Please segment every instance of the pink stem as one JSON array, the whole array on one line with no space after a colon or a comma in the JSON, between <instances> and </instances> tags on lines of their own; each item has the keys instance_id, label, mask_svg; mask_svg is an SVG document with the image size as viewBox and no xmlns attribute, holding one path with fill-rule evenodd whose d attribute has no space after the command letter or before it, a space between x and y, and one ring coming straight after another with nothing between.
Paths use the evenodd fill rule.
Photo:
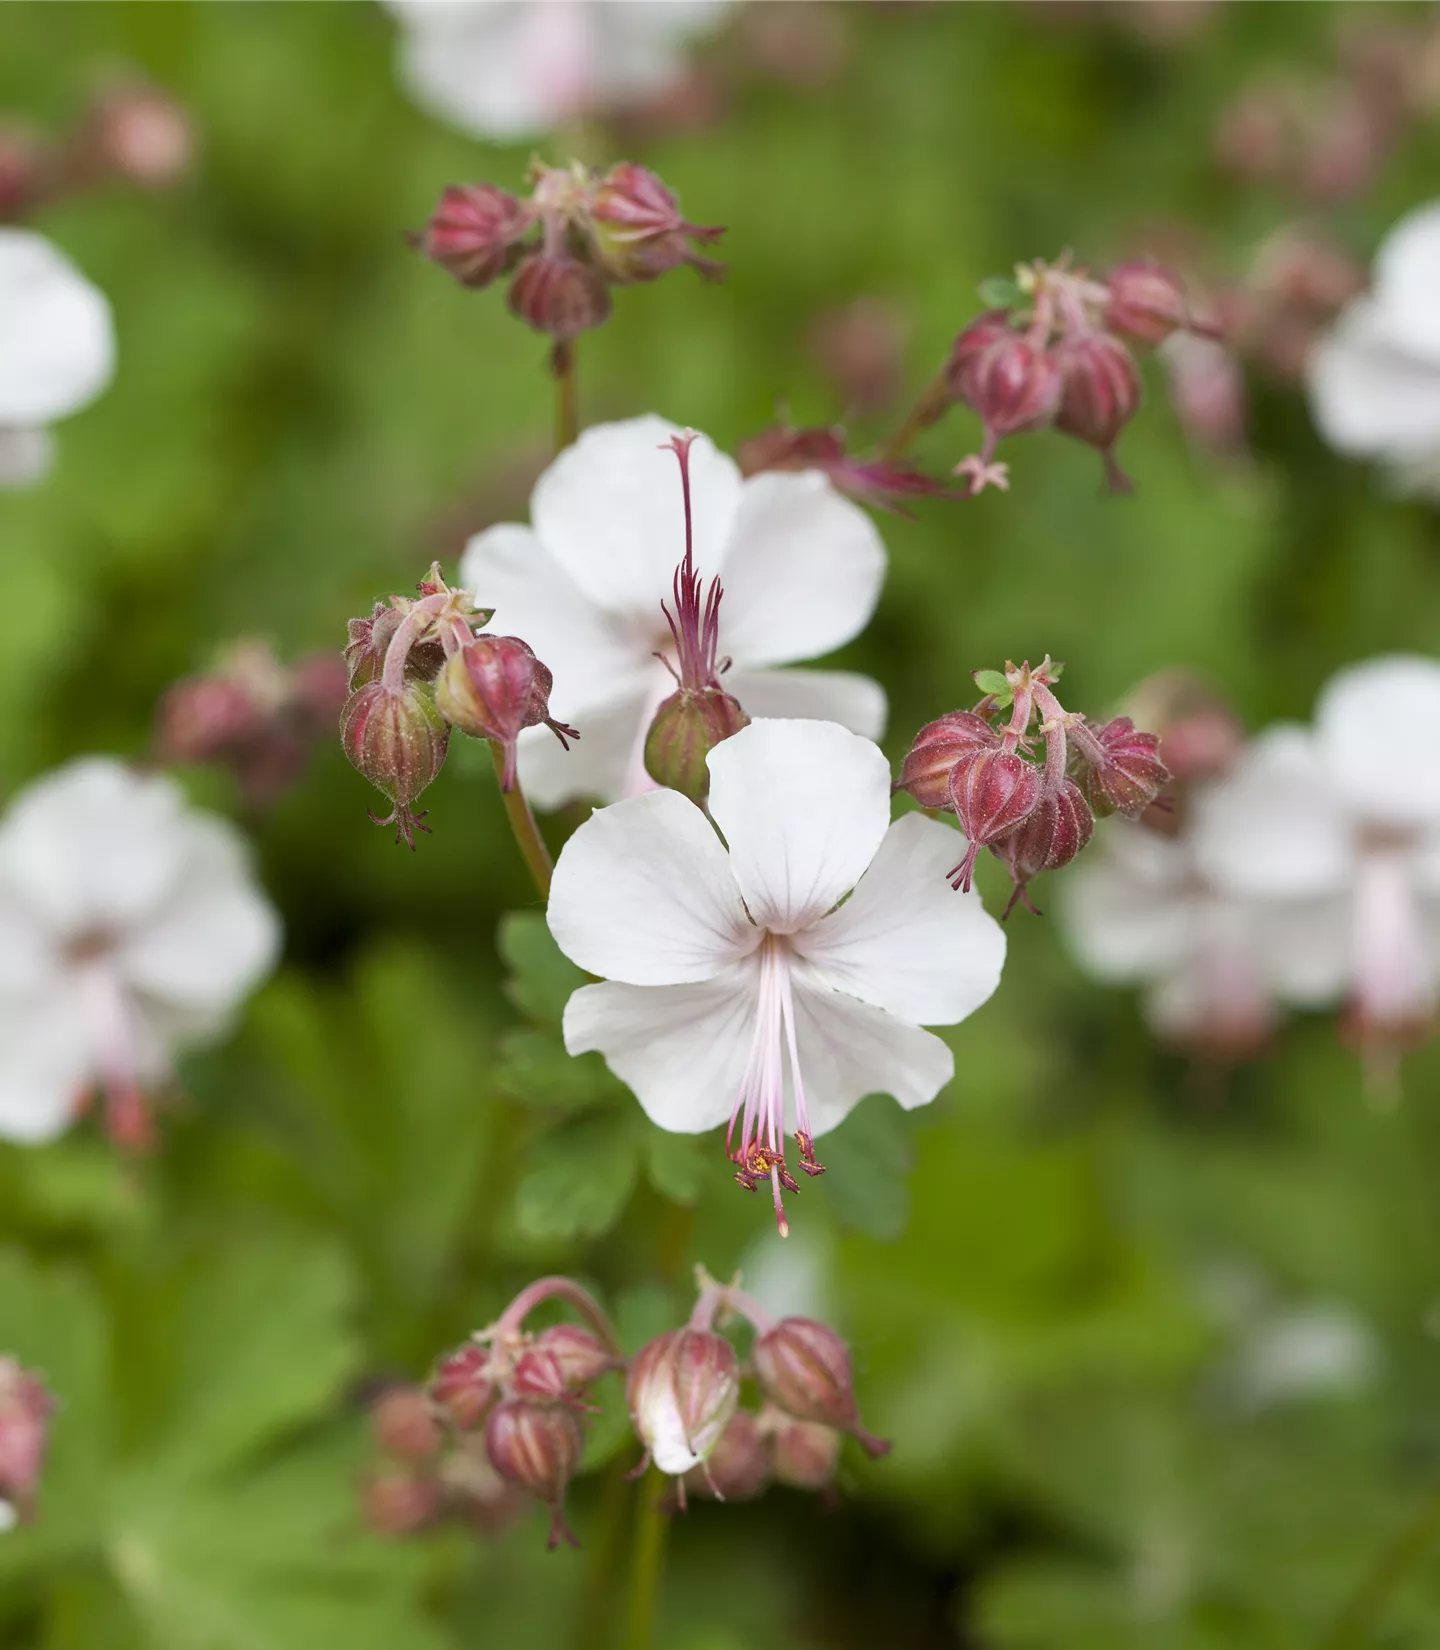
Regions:
<instances>
[{"instance_id":1,"label":"pink stem","mask_svg":"<svg viewBox=\"0 0 1440 1650\"><path fill-rule=\"evenodd\" d=\"M606 1345L607 1350L619 1357L624 1357L617 1337L608 1318L599 1305L586 1290L569 1278L553 1275L536 1280L519 1293L496 1322L495 1331L498 1337L519 1331L525 1317L545 1300L560 1299L574 1307Z\"/></svg>"}]
</instances>

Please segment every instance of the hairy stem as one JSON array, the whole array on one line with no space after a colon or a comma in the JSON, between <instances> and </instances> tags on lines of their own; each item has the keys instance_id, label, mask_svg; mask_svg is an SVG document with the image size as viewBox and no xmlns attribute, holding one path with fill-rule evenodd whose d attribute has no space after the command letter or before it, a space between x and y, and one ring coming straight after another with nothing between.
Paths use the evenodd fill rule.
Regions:
<instances>
[{"instance_id":1,"label":"hairy stem","mask_svg":"<svg viewBox=\"0 0 1440 1650\"><path fill-rule=\"evenodd\" d=\"M574 1307L603 1341L609 1351L619 1355L620 1350L618 1340L607 1316L589 1292L569 1278L552 1274L537 1280L529 1285L511 1302L494 1326L496 1335L501 1336L519 1329L525 1317L545 1300L559 1299Z\"/></svg>"},{"instance_id":2,"label":"hairy stem","mask_svg":"<svg viewBox=\"0 0 1440 1650\"><path fill-rule=\"evenodd\" d=\"M892 461L904 456L921 434L940 420L948 409L952 399L946 374L943 370L926 387L896 434L882 445L880 451L883 459Z\"/></svg>"},{"instance_id":3,"label":"hairy stem","mask_svg":"<svg viewBox=\"0 0 1440 1650\"><path fill-rule=\"evenodd\" d=\"M578 385L576 365L576 341L572 339L556 342L551 354L551 370L556 382L555 446L557 454L574 443L579 435L578 401Z\"/></svg>"},{"instance_id":4,"label":"hairy stem","mask_svg":"<svg viewBox=\"0 0 1440 1650\"><path fill-rule=\"evenodd\" d=\"M1359 1650L1370 1641L1385 1607L1396 1590L1427 1557L1440 1539L1440 1489L1435 1489L1422 1503L1415 1515L1381 1556L1349 1601L1322 1642L1322 1650Z\"/></svg>"},{"instance_id":5,"label":"hairy stem","mask_svg":"<svg viewBox=\"0 0 1440 1650\"><path fill-rule=\"evenodd\" d=\"M638 1485L623 1650L653 1650L655 1619L670 1519L660 1503L665 1479L658 1469L651 1467Z\"/></svg>"},{"instance_id":6,"label":"hairy stem","mask_svg":"<svg viewBox=\"0 0 1440 1650\"><path fill-rule=\"evenodd\" d=\"M501 784L501 795L512 830L528 869L543 900L548 900L553 868L551 857L520 784L517 779L508 790L504 788L505 756L501 744L491 740L491 752L497 778Z\"/></svg>"}]
</instances>

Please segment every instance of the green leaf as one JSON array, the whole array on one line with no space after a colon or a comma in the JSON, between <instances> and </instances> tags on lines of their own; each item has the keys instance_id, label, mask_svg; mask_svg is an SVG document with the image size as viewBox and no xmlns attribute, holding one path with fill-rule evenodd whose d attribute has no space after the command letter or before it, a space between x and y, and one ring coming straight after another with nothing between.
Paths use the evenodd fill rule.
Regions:
<instances>
[{"instance_id":1,"label":"green leaf","mask_svg":"<svg viewBox=\"0 0 1440 1650\"><path fill-rule=\"evenodd\" d=\"M858 1106L842 1126L817 1144L817 1155L827 1170L818 1182L840 1221L878 1239L890 1240L899 1236L908 1221L910 1197L907 1179L914 1157L904 1113L888 1098L873 1095Z\"/></svg>"},{"instance_id":2,"label":"green leaf","mask_svg":"<svg viewBox=\"0 0 1440 1650\"><path fill-rule=\"evenodd\" d=\"M1012 309L1022 304L1026 297L1012 275L993 275L981 280L977 289L979 297L988 309Z\"/></svg>"},{"instance_id":3,"label":"green leaf","mask_svg":"<svg viewBox=\"0 0 1440 1650\"><path fill-rule=\"evenodd\" d=\"M599 1053L570 1056L557 1036L547 1031L519 1027L502 1035L494 1081L506 1096L522 1105L576 1112L624 1098L628 1091L609 1071Z\"/></svg>"},{"instance_id":4,"label":"green leaf","mask_svg":"<svg viewBox=\"0 0 1440 1650\"><path fill-rule=\"evenodd\" d=\"M501 957L511 971L505 990L517 1007L540 1023L559 1025L568 997L587 981L584 973L564 956L551 935L543 915L534 911L510 912L500 921L496 940Z\"/></svg>"},{"instance_id":5,"label":"green leaf","mask_svg":"<svg viewBox=\"0 0 1440 1650\"><path fill-rule=\"evenodd\" d=\"M696 1136L669 1133L651 1125L646 1134L644 1144L646 1177L655 1189L672 1202L691 1207L698 1201L707 1169L707 1154Z\"/></svg>"},{"instance_id":6,"label":"green leaf","mask_svg":"<svg viewBox=\"0 0 1440 1650\"><path fill-rule=\"evenodd\" d=\"M638 1166L638 1147L629 1118L585 1120L569 1128L546 1134L530 1154L534 1164L522 1177L516 1191L515 1222L522 1237L539 1244L595 1238L610 1230L621 1214L635 1182Z\"/></svg>"},{"instance_id":7,"label":"green leaf","mask_svg":"<svg viewBox=\"0 0 1440 1650\"><path fill-rule=\"evenodd\" d=\"M998 706L1002 708L1011 704L1012 691L1004 673L996 670L977 670L972 673L975 683L982 693L995 699Z\"/></svg>"}]
</instances>

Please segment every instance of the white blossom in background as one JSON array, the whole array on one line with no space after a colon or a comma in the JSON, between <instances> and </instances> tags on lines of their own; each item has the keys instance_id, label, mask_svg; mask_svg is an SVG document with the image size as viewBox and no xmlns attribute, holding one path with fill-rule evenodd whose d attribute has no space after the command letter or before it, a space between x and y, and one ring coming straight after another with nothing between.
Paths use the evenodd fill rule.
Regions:
<instances>
[{"instance_id":1,"label":"white blossom in background","mask_svg":"<svg viewBox=\"0 0 1440 1650\"><path fill-rule=\"evenodd\" d=\"M50 1140L68 1128L85 1099L98 1090L105 1097L111 1131L121 1143L143 1144L149 1125L147 1091L168 1082L172 1050L217 1036L242 998L272 966L279 946L279 919L251 875L243 840L227 821L189 808L180 789L168 778L142 775L114 760L94 757L78 760L39 780L15 797L0 821L0 1137L29 1144Z\"/></svg>"},{"instance_id":2,"label":"white blossom in background","mask_svg":"<svg viewBox=\"0 0 1440 1650\"><path fill-rule=\"evenodd\" d=\"M710 819L679 793L659 789L598 810L568 841L556 865L547 918L561 950L604 982L573 993L563 1016L566 1047L573 1055L597 1049L657 1125L673 1132L696 1134L729 1120L728 1149L744 1184L770 1183L782 1234L781 1189L795 1189L783 1158L787 1135L799 1142L801 1169L814 1174L813 1139L834 1128L870 1092L889 1093L908 1109L930 1102L955 1072L950 1048L922 1026L957 1024L987 1000L999 983L1006 939L975 895L952 893L945 879L957 856L957 835L949 826L915 813L890 824L890 769L878 747L832 722L756 721L710 751Z\"/></svg>"},{"instance_id":3,"label":"white blossom in background","mask_svg":"<svg viewBox=\"0 0 1440 1650\"><path fill-rule=\"evenodd\" d=\"M103 294L44 236L29 230L0 227L0 486L26 486L40 479L53 463L53 441L47 426L84 407L104 389L113 375L115 350L110 307Z\"/></svg>"},{"instance_id":4,"label":"white blossom in background","mask_svg":"<svg viewBox=\"0 0 1440 1650\"><path fill-rule=\"evenodd\" d=\"M591 427L542 474L531 497L531 526L499 524L471 539L462 562L461 581L496 611L496 626L522 637L553 670L552 712L581 732L577 746L564 753L542 727L520 734L518 773L532 801L549 808L580 796L613 800L649 788L642 752L650 720L675 683L658 654L673 654L674 642L663 612L685 544L684 507L669 443L679 429L656 416ZM696 572L724 579L718 654L734 661L722 684L750 716L833 720L871 739L880 736L887 707L879 684L853 672L776 669L829 653L860 633L875 608L885 571L885 549L872 520L817 472L761 474L748 479L702 435L690 447Z\"/></svg>"},{"instance_id":5,"label":"white blossom in background","mask_svg":"<svg viewBox=\"0 0 1440 1650\"><path fill-rule=\"evenodd\" d=\"M1381 460L1400 489L1440 499L1440 305L1440 201L1409 214L1394 227L1377 254L1371 291L1352 300L1310 353L1307 374L1312 413L1322 436L1335 449L1347 455Z\"/></svg>"},{"instance_id":6,"label":"white blossom in background","mask_svg":"<svg viewBox=\"0 0 1440 1650\"><path fill-rule=\"evenodd\" d=\"M712 28L729 8L727 0L385 0L400 24L399 73L410 96L426 113L475 136L507 142L540 135L565 122L589 114L610 112L663 95L684 76L686 45Z\"/></svg>"}]
</instances>

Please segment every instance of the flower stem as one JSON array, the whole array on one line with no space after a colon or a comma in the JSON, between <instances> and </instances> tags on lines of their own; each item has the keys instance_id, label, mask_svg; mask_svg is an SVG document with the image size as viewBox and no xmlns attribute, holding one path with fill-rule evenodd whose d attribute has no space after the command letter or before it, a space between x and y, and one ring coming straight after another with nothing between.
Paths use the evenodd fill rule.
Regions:
<instances>
[{"instance_id":1,"label":"flower stem","mask_svg":"<svg viewBox=\"0 0 1440 1650\"><path fill-rule=\"evenodd\" d=\"M941 418L952 402L946 375L942 370L922 393L898 431L880 449L882 458L891 462L906 454L917 438Z\"/></svg>"},{"instance_id":2,"label":"flower stem","mask_svg":"<svg viewBox=\"0 0 1440 1650\"><path fill-rule=\"evenodd\" d=\"M497 779L501 781L501 795L512 830L528 869L543 900L548 900L553 868L552 860L518 779L507 791L503 785L505 759L502 747L492 739L491 751Z\"/></svg>"},{"instance_id":3,"label":"flower stem","mask_svg":"<svg viewBox=\"0 0 1440 1650\"><path fill-rule=\"evenodd\" d=\"M1322 1642L1322 1650L1358 1650L1369 1641L1384 1608L1397 1588L1428 1555L1440 1537L1440 1489L1435 1489L1422 1503L1417 1513L1384 1552L1351 1598Z\"/></svg>"},{"instance_id":4,"label":"flower stem","mask_svg":"<svg viewBox=\"0 0 1440 1650\"><path fill-rule=\"evenodd\" d=\"M670 1519L662 1507L663 1475L652 1466L638 1486L623 1650L652 1650L656 1611Z\"/></svg>"},{"instance_id":5,"label":"flower stem","mask_svg":"<svg viewBox=\"0 0 1440 1650\"><path fill-rule=\"evenodd\" d=\"M576 342L571 339L556 342L551 354L551 370L556 382L556 404L555 445L557 454L574 443L579 434L578 404L578 385L576 367Z\"/></svg>"},{"instance_id":6,"label":"flower stem","mask_svg":"<svg viewBox=\"0 0 1440 1650\"><path fill-rule=\"evenodd\" d=\"M589 1292L567 1277L552 1275L537 1280L525 1288L509 1305L494 1326L495 1333L500 1336L518 1331L525 1317L544 1301L552 1299L562 1300L574 1307L613 1353L620 1354L619 1342L608 1318Z\"/></svg>"}]
</instances>

